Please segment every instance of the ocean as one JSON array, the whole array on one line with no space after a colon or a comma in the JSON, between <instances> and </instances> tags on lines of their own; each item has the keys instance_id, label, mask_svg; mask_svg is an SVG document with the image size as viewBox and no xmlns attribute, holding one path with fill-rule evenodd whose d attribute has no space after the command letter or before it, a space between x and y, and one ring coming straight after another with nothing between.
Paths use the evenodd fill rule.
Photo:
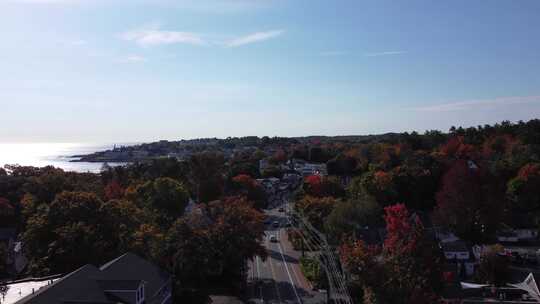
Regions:
<instances>
[{"instance_id":1,"label":"ocean","mask_svg":"<svg viewBox=\"0 0 540 304\"><path fill-rule=\"evenodd\" d=\"M74 162L69 162L73 159L72 155L88 154L94 152L112 149L115 144L91 144L69 143L0 143L0 168L7 164L17 164L27 166L32 166L41 167L50 165L56 167L64 169L65 171L88 172L98 173L102 167L104 163ZM114 164L108 163L111 165L120 165Z\"/></svg>"}]
</instances>

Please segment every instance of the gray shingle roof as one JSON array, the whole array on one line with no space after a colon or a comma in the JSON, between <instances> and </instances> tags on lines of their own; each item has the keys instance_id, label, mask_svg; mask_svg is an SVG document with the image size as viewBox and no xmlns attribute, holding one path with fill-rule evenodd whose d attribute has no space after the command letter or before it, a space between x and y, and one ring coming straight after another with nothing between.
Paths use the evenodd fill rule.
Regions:
<instances>
[{"instance_id":1,"label":"gray shingle roof","mask_svg":"<svg viewBox=\"0 0 540 304\"><path fill-rule=\"evenodd\" d=\"M107 279L116 279L139 278L145 281L145 292L148 297L151 297L155 295L163 285L163 284L169 280L170 275L162 270L160 268L132 253L127 253L102 266L100 269Z\"/></svg>"},{"instance_id":2,"label":"gray shingle roof","mask_svg":"<svg viewBox=\"0 0 540 304\"><path fill-rule=\"evenodd\" d=\"M87 303L100 304L108 304L119 303L109 291L114 290L122 290L129 291L136 290L141 284L145 284L145 292L147 303L151 301L152 297L156 294L162 286L169 282L170 275L151 263L132 253L127 253L107 263L100 268L90 265L85 265L60 279L52 284L16 302L18 304L34 304L32 303L47 304Z\"/></svg>"}]
</instances>

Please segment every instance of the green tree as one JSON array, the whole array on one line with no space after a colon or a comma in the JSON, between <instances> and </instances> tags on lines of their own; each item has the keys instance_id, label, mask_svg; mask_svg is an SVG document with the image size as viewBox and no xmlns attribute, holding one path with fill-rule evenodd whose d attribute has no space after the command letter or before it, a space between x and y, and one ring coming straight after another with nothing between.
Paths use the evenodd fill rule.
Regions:
<instances>
[{"instance_id":1,"label":"green tree","mask_svg":"<svg viewBox=\"0 0 540 304\"><path fill-rule=\"evenodd\" d=\"M355 235L355 233L369 227L373 227L382 222L382 209L375 199L369 196L365 196L360 199L340 201L334 207L330 214L326 219L325 224L325 230L329 235L331 241L335 242L340 240L345 236Z\"/></svg>"},{"instance_id":2,"label":"green tree","mask_svg":"<svg viewBox=\"0 0 540 304\"><path fill-rule=\"evenodd\" d=\"M94 193L76 192L61 192L50 205L42 204L37 207L37 211L28 219L25 231L22 238L25 244L25 249L29 259L29 268L32 273L37 274L63 273L71 271L87 263L98 265L123 253L130 248L132 233L138 225L139 213L134 205L128 202L116 201L102 202Z\"/></svg>"}]
</instances>

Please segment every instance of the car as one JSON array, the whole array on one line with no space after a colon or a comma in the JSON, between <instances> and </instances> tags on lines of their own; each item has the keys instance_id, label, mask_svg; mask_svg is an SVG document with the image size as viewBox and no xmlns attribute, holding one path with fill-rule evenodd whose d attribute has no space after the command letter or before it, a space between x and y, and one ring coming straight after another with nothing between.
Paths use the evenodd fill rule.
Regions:
<instances>
[{"instance_id":1,"label":"car","mask_svg":"<svg viewBox=\"0 0 540 304\"><path fill-rule=\"evenodd\" d=\"M278 228L280 225L278 221L274 221L273 223L273 227Z\"/></svg>"},{"instance_id":2,"label":"car","mask_svg":"<svg viewBox=\"0 0 540 304\"><path fill-rule=\"evenodd\" d=\"M271 220L268 218L264 220L264 224L267 225L271 223Z\"/></svg>"},{"instance_id":3,"label":"car","mask_svg":"<svg viewBox=\"0 0 540 304\"><path fill-rule=\"evenodd\" d=\"M277 210L280 212L284 212L285 211L283 207L281 207Z\"/></svg>"},{"instance_id":4,"label":"car","mask_svg":"<svg viewBox=\"0 0 540 304\"><path fill-rule=\"evenodd\" d=\"M269 240L271 241L269 242L278 242L278 240L276 236L275 235L271 235Z\"/></svg>"}]
</instances>

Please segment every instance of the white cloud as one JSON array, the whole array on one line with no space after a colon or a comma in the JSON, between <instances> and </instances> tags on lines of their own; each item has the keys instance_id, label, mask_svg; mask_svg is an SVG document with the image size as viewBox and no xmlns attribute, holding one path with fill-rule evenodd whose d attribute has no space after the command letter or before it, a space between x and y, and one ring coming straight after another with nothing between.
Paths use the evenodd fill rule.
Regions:
<instances>
[{"instance_id":1,"label":"white cloud","mask_svg":"<svg viewBox=\"0 0 540 304\"><path fill-rule=\"evenodd\" d=\"M498 106L504 106L520 104L531 103L535 103L540 102L540 96L520 96L516 97L502 97L490 99L480 100L470 100L453 102L449 103L426 106L419 107L413 108L413 110L423 112L446 112L457 111L470 110L476 108L482 108Z\"/></svg>"},{"instance_id":2,"label":"white cloud","mask_svg":"<svg viewBox=\"0 0 540 304\"><path fill-rule=\"evenodd\" d=\"M365 53L364 56L369 57L385 56L392 55L396 55L403 54L406 52L402 51L383 51L383 52Z\"/></svg>"},{"instance_id":3,"label":"white cloud","mask_svg":"<svg viewBox=\"0 0 540 304\"><path fill-rule=\"evenodd\" d=\"M197 45L203 45L207 43L199 36L195 33L190 32L172 31L167 31L156 29L145 29L143 30L138 30L130 31L126 32L121 35L122 39L129 41L133 41L140 45L145 47L158 45L177 44L179 43Z\"/></svg>"},{"instance_id":4,"label":"white cloud","mask_svg":"<svg viewBox=\"0 0 540 304\"><path fill-rule=\"evenodd\" d=\"M226 47L236 47L249 44L263 41L280 36L284 31L282 30L272 30L270 31L258 32L244 36L235 38L228 41L225 44Z\"/></svg>"},{"instance_id":5,"label":"white cloud","mask_svg":"<svg viewBox=\"0 0 540 304\"><path fill-rule=\"evenodd\" d=\"M149 24L148 26L141 29L133 30L122 33L120 36L123 40L134 42L141 46L146 47L161 45L174 44L208 45L219 46L230 48L237 47L253 43L264 41L281 35L285 31L281 30L276 30L257 32L244 36L233 38L227 40L211 39L207 40L202 38L202 35L191 32L161 30L158 24Z\"/></svg>"}]
</instances>

